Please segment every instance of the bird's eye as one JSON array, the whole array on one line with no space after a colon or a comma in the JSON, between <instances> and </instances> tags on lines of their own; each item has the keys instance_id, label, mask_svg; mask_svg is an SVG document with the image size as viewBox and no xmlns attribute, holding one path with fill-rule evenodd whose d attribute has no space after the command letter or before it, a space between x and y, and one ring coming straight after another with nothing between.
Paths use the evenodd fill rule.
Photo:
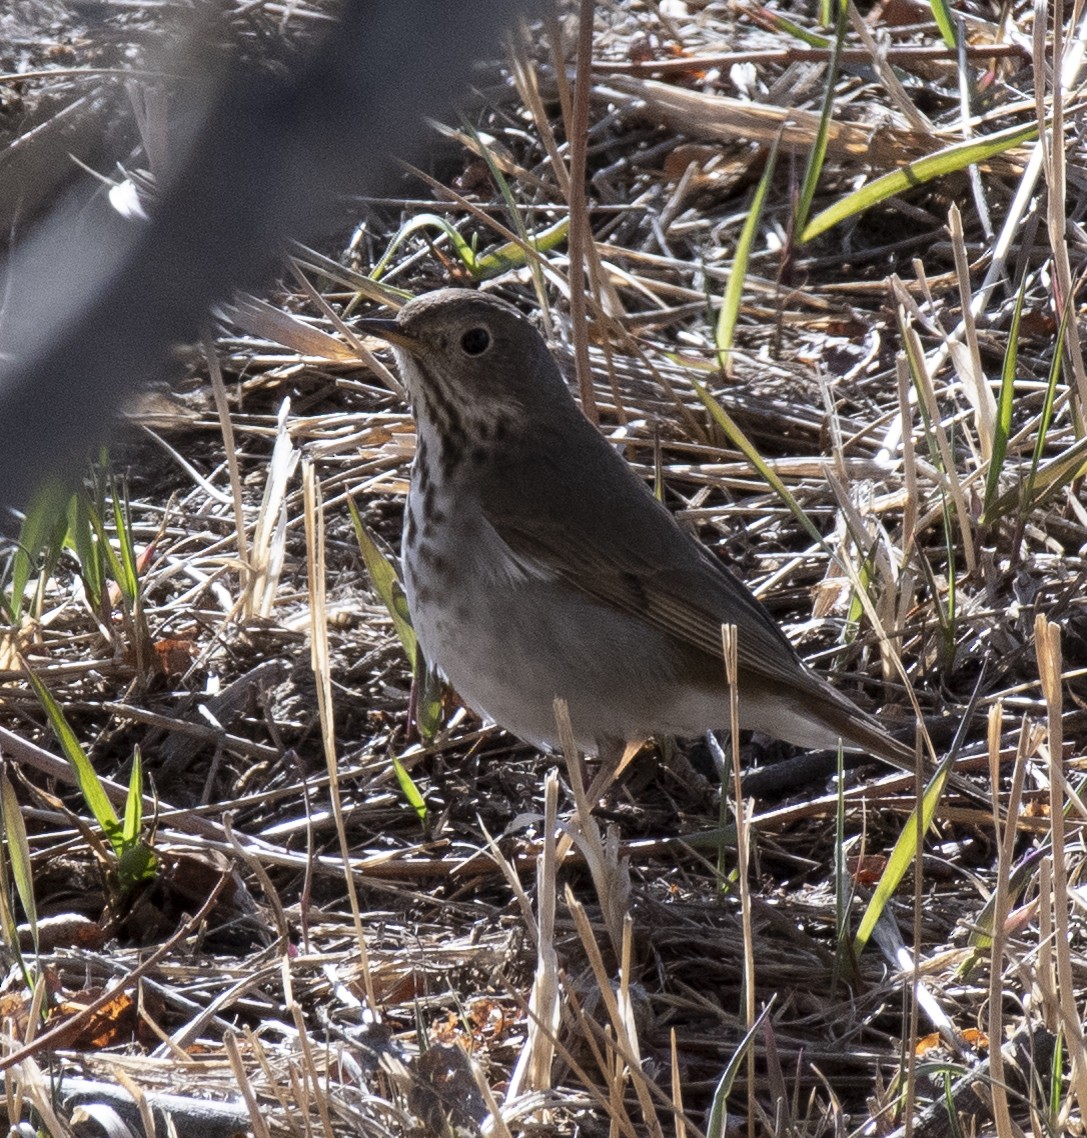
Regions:
<instances>
[{"instance_id":1,"label":"bird's eye","mask_svg":"<svg viewBox=\"0 0 1087 1138\"><path fill-rule=\"evenodd\" d=\"M475 326L464 333L460 342L462 350L469 356L478 356L487 350L491 343L491 336L485 328Z\"/></svg>"}]
</instances>

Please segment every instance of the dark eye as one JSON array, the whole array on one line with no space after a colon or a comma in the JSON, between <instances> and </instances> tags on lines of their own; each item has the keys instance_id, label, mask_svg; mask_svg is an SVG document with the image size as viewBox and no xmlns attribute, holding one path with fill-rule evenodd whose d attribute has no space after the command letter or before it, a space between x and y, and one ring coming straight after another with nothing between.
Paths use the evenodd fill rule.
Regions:
<instances>
[{"instance_id":1,"label":"dark eye","mask_svg":"<svg viewBox=\"0 0 1087 1138\"><path fill-rule=\"evenodd\" d=\"M481 327L475 327L465 332L462 337L460 343L463 351L470 356L478 356L487 350L491 343L491 337L488 331Z\"/></svg>"}]
</instances>

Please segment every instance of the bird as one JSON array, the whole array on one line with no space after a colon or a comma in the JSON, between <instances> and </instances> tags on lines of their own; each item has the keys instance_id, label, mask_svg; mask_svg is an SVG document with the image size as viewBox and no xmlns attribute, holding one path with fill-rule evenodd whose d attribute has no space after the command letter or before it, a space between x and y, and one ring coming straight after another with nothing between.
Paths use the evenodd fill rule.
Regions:
<instances>
[{"instance_id":1,"label":"bird","mask_svg":"<svg viewBox=\"0 0 1087 1138\"><path fill-rule=\"evenodd\" d=\"M470 708L530 744L550 752L560 745L553 702L565 699L578 750L612 762L629 747L663 735L688 739L731 726L721 628L733 624L737 632L739 725L803 748L859 750L901 770L915 771L915 750L889 735L879 723L805 664L768 610L724 563L681 525L577 405L548 346L529 319L511 304L480 290L446 288L418 295L391 318L362 319L358 327L391 345L412 405L417 437L402 537L402 567L408 608L422 654Z\"/></svg>"}]
</instances>

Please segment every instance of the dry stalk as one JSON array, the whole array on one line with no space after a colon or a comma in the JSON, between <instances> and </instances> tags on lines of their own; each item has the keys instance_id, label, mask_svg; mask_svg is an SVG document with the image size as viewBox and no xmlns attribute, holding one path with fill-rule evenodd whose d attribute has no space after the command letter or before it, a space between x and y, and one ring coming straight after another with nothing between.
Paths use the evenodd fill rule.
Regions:
<instances>
[{"instance_id":1,"label":"dry stalk","mask_svg":"<svg viewBox=\"0 0 1087 1138\"><path fill-rule=\"evenodd\" d=\"M248 563L248 589L243 595L243 613L248 617L257 616L268 617L272 612L284 563L287 528L286 500L288 484L298 464L299 456L288 429L289 401L285 400L279 410L275 443L268 467L263 498L260 506Z\"/></svg>"},{"instance_id":2,"label":"dry stalk","mask_svg":"<svg viewBox=\"0 0 1087 1138\"><path fill-rule=\"evenodd\" d=\"M948 346L967 398L973 410L981 457L985 463L991 459L996 416L996 404L982 364L976 324L970 308L971 296L970 275L960 210L953 203L948 213L949 229L963 317L963 341L949 338Z\"/></svg>"},{"instance_id":3,"label":"dry stalk","mask_svg":"<svg viewBox=\"0 0 1087 1138\"><path fill-rule=\"evenodd\" d=\"M745 1032L750 1032L757 1018L755 953L752 923L750 870L751 804L744 800L738 726L740 722L737 630L734 625L722 625L721 631L724 663L728 687L731 752L731 771L733 779L733 811L736 823L737 841L737 868L743 941L744 990L743 1024ZM756 1101L755 1048L747 1048L747 1124L749 1138L754 1138L757 1114Z\"/></svg>"},{"instance_id":4,"label":"dry stalk","mask_svg":"<svg viewBox=\"0 0 1087 1138\"><path fill-rule=\"evenodd\" d=\"M310 461L303 463L304 514L307 549L307 579L310 609L311 663L315 678L321 734L329 779L329 787L343 867L344 878L354 923L364 983L370 1008L375 1015L378 1011L358 897L353 875L349 841L344 822L339 784L338 756L334 728L331 677L327 632L328 624L325 600L325 580L324 516L316 473Z\"/></svg>"},{"instance_id":5,"label":"dry stalk","mask_svg":"<svg viewBox=\"0 0 1087 1138\"><path fill-rule=\"evenodd\" d=\"M297 1004L292 1004L289 1009L297 1029L300 1049L298 1071L308 1101L316 1106L326 1138L336 1138L329 1110L327 1087L327 1076L323 1076L318 1068L314 1052L314 1041L307 1030L302 1010Z\"/></svg>"},{"instance_id":6,"label":"dry stalk","mask_svg":"<svg viewBox=\"0 0 1087 1138\"><path fill-rule=\"evenodd\" d=\"M534 931L537 950L537 965L528 1004L529 1018L526 1041L510 1079L506 1100L508 1105L525 1093L550 1090L556 1039L561 1017L558 958L554 942L558 863L556 852L558 782L556 771L550 770L545 784L544 837L543 855L537 863L537 914Z\"/></svg>"},{"instance_id":7,"label":"dry stalk","mask_svg":"<svg viewBox=\"0 0 1087 1138\"><path fill-rule=\"evenodd\" d=\"M1003 999L1004 995L1005 957L1008 953L1007 928L1011 900L1009 886L1013 864L1016 832L1014 821L1004 823L1000 805L1000 745L1003 716L1002 700L990 708L988 737L990 770L993 793L993 822L998 858L994 897L990 954L989 1015L988 1031L990 1042L991 1081L990 1088L994 1121L999 1138L1012 1138L1016 1132L1010 1115L1004 1061ZM1030 735L1028 722L1024 719L1021 723L1006 817L1013 820L1018 817L1025 777ZM1009 965L1015 966L1015 958L1009 958Z\"/></svg>"},{"instance_id":8,"label":"dry stalk","mask_svg":"<svg viewBox=\"0 0 1087 1138\"><path fill-rule=\"evenodd\" d=\"M964 557L968 571L973 572L977 563L973 533L970 524L971 515L968 511L958 471L937 402L933 375L929 370L919 338L912 324L903 322L904 336L913 343L912 357L919 363L924 360L927 366L918 368L919 373L914 377L939 451L943 477L954 505L954 514L958 532L961 537ZM896 288L896 292L901 296L901 291Z\"/></svg>"},{"instance_id":9,"label":"dry stalk","mask_svg":"<svg viewBox=\"0 0 1087 1138\"><path fill-rule=\"evenodd\" d=\"M1049 781L1050 795L1049 810L1053 873L1053 926L1056 963L1056 997L1071 1064L1070 1085L1081 1111L1087 1109L1087 1052L1084 1047L1083 1021L1077 1006L1072 962L1069 920L1071 903L1066 855L1064 794L1062 705L1063 699L1060 626L1039 613L1035 622L1035 641L1039 673L1047 714L1047 745L1050 767Z\"/></svg>"},{"instance_id":10,"label":"dry stalk","mask_svg":"<svg viewBox=\"0 0 1087 1138\"><path fill-rule=\"evenodd\" d=\"M629 988L629 974L620 970L618 994L612 985L590 922L583 906L566 887L566 900L596 984L596 991L607 1013L610 1030L605 1030L605 1061L600 1069L613 1071L614 1078L610 1084L613 1104L625 1114L621 1087L631 1082L643 1114L644 1124L652 1138L664 1138L653 1102L653 1095L660 1093L642 1069L637 1025L632 1012ZM632 922L628 916L623 925L620 947L620 961L629 962Z\"/></svg>"},{"instance_id":11,"label":"dry stalk","mask_svg":"<svg viewBox=\"0 0 1087 1138\"><path fill-rule=\"evenodd\" d=\"M203 330L203 346L222 437L229 476L232 509L234 518L239 566L239 595L249 596L251 587L250 564L247 542L243 490L232 421L220 364L212 332L206 326Z\"/></svg>"},{"instance_id":12,"label":"dry stalk","mask_svg":"<svg viewBox=\"0 0 1087 1138\"><path fill-rule=\"evenodd\" d=\"M271 1134L259 1105L256 1093L251 1083L238 1046L237 1038L233 1030L227 1030L223 1036L223 1044L238 1088L248 1108L255 1138L271 1138Z\"/></svg>"},{"instance_id":13,"label":"dry stalk","mask_svg":"<svg viewBox=\"0 0 1087 1138\"><path fill-rule=\"evenodd\" d=\"M594 782L592 798L586 791L584 775L565 700L556 698L555 713L563 753L567 763L576 806L571 833L583 856L591 875L614 954L618 957L621 951L624 922L628 916L631 891L628 864L619 859L618 834L612 829L604 839L592 811L599 794ZM598 778L605 777L610 784L617 772L605 760ZM556 857L564 856L565 849L560 844Z\"/></svg>"}]
</instances>

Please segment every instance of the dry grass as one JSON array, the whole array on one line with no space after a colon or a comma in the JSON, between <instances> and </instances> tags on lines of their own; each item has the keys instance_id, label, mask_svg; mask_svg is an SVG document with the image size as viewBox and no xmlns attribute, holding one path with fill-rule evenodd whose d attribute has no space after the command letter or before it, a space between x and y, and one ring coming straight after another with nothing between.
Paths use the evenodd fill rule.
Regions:
<instances>
[{"instance_id":1,"label":"dry grass","mask_svg":"<svg viewBox=\"0 0 1087 1138\"><path fill-rule=\"evenodd\" d=\"M100 1110L125 1111L110 1087L135 1093L145 1128L157 1095L180 1096L181 1134L229 1133L248 1118L255 1134L572 1133L630 1135L951 1133L949 1098L966 1133L1080 1132L1086 1084L1081 782L1087 697L1086 510L1080 493L1087 391L1075 317L1084 257L1078 8L1064 13L1065 90L1053 96L1055 30L1032 25L1037 8L963 9L963 58L944 48L926 5L892 0L850 26L814 210L829 208L857 185L958 141L1047 116L1065 131L888 199L800 245L792 214L826 90L830 50L799 41L753 6L597 4L591 83L571 83L577 20L521 38L464 102L473 133L437 134L429 169L405 175L403 200L345 202L345 230L320 255L303 253L266 310L240 307L214 337L214 366L193 348L184 381L143 398L111 451L111 469L127 481L145 627L89 610L69 551L6 635L2 750L27 829L43 948L27 979L13 966L0 995L7 1117L68 1135L73 1087ZM784 789L783 767L746 791L740 860L701 747L636 759L599 814L567 789L582 779L460 712L429 747L406 736L409 670L388 614L365 579L346 503L351 495L371 532L395 550L413 437L393 379L277 315L295 315L328 332L359 309L368 274L401 226L437 213L482 253L504 242L531 252L481 284L533 310L606 430L692 526L743 574L816 665L894 726L920 708L940 756L963 721L962 769L993 790L994 811L950 799L862 956L851 941L887 853L908 822L916 788L900 775ZM94 832L11 650L17 648L56 695L103 778L124 780L137 745L154 785L159 879L121 899L108 887ZM775 138L782 148L754 243L724 382L713 333L751 195ZM399 244L381 283L413 293L469 277L447 234L427 227ZM706 383L824 540L817 544L754 462L713 424L691 382ZM1006 458L988 493L989 460L1000 447L1000 379L1019 293L1023 296ZM72 68L105 52L104 30L58 29ZM535 254L526 240L562 220L583 191L592 212L571 217L570 240ZM570 321L568 248L583 249L586 320ZM68 77L23 88L23 98L71 100ZM396 755L427 803L424 823L397 782ZM234 1104L221 1120L187 1118L206 1097ZM567 125L588 114L587 147L566 147ZM757 739L742 756L764 764L777 750ZM1049 382L1063 332L1065 369ZM807 4L792 17L814 29Z\"/></svg>"}]
</instances>

